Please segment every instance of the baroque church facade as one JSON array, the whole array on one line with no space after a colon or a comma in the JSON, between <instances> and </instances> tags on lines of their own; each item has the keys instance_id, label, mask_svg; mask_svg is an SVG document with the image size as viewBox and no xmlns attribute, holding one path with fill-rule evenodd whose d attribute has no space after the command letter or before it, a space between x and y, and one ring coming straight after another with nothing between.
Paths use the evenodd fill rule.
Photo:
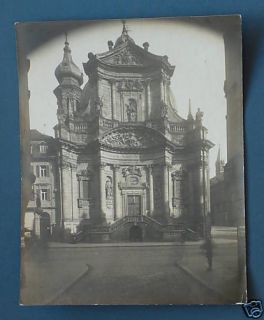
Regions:
<instances>
[{"instance_id":1,"label":"baroque church facade","mask_svg":"<svg viewBox=\"0 0 264 320\"><path fill-rule=\"evenodd\" d=\"M57 149L58 169L58 198L57 219L59 227L72 233L85 229L86 237L90 241L118 239L175 239L182 228L189 228L203 235L206 218L210 212L210 187L208 167L209 150L214 144L207 139L207 130L202 123L203 114L199 109L193 118L190 108L187 120L180 117L177 112L170 87L170 80L173 75L175 67L170 64L167 56L159 56L149 52L149 44L144 42L143 47L138 46L129 35L124 23L122 33L115 43L108 41L108 51L98 54L89 53L87 62L82 65L88 80L82 89L83 74L73 61L69 44L66 39L63 59L54 72L59 84L54 91L57 101L57 112L58 122L54 129Z\"/></svg>"}]
</instances>

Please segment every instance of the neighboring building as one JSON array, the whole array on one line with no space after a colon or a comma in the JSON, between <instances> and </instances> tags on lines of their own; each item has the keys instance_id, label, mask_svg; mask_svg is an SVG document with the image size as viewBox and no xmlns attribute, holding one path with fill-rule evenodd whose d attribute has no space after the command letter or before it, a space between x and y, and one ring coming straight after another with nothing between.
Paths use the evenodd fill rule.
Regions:
<instances>
[{"instance_id":1,"label":"neighboring building","mask_svg":"<svg viewBox=\"0 0 264 320\"><path fill-rule=\"evenodd\" d=\"M230 218L228 214L227 196L226 191L227 193L226 184L224 170L225 166L225 162L221 158L220 146L219 148L217 158L215 165L216 169L216 176L210 179L210 191L211 195L210 199L211 203L211 209L212 225L219 226L226 226L230 225Z\"/></svg>"},{"instance_id":2,"label":"neighboring building","mask_svg":"<svg viewBox=\"0 0 264 320\"><path fill-rule=\"evenodd\" d=\"M142 238L150 239L157 235L164 238L173 238L182 223L196 231L202 233L205 218L209 211L209 203L210 191L208 169L208 153L213 144L207 140L207 130L202 124L203 113L198 109L194 120L190 109L187 121L180 117L173 102L170 81L175 69L168 61L168 57L154 55L148 51L149 43L144 43L143 48L139 47L129 35L124 24L122 33L115 43L108 41L108 51L100 54L88 53L88 62L83 64L84 70L89 79L82 90L83 75L72 59L69 43L65 42L63 59L56 69L55 74L59 83L54 92L57 98L58 123L55 127L55 137L57 141L59 166L59 191L60 207L59 218L51 220L60 222L60 227L75 233L80 225L84 225L91 240L126 239Z\"/></svg>"},{"instance_id":3,"label":"neighboring building","mask_svg":"<svg viewBox=\"0 0 264 320\"><path fill-rule=\"evenodd\" d=\"M34 230L36 235L39 236L41 231L40 218L45 216L50 230L61 222L57 221L58 216L57 212L59 207L57 196L57 161L55 141L52 137L42 134L36 130L30 130L30 151L31 161L30 165L31 171L34 177L34 182L32 186L31 194L25 218L25 226L27 229Z\"/></svg>"}]
</instances>

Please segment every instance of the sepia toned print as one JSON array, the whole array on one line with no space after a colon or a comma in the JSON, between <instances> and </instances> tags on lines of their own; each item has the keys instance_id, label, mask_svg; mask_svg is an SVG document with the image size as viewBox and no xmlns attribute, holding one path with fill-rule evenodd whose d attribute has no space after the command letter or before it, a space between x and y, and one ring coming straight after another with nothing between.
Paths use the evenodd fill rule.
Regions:
<instances>
[{"instance_id":1,"label":"sepia toned print","mask_svg":"<svg viewBox=\"0 0 264 320\"><path fill-rule=\"evenodd\" d=\"M22 198L21 304L218 304L243 302L246 298L243 151L243 129L241 31L240 16L204 17L135 20L47 22L17 24L18 64L20 87ZM102 40L116 35L116 40Z\"/></svg>"}]
</instances>

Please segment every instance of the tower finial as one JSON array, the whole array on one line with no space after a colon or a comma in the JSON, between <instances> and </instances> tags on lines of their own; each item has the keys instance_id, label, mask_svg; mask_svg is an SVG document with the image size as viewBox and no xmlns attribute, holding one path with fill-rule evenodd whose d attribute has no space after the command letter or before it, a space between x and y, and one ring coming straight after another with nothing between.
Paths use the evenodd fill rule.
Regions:
<instances>
[{"instance_id":1,"label":"tower finial","mask_svg":"<svg viewBox=\"0 0 264 320\"><path fill-rule=\"evenodd\" d=\"M69 44L68 41L68 34L66 30L65 32L65 44Z\"/></svg>"},{"instance_id":2,"label":"tower finial","mask_svg":"<svg viewBox=\"0 0 264 320\"><path fill-rule=\"evenodd\" d=\"M122 34L127 34L126 21L127 20L122 20L123 27Z\"/></svg>"}]
</instances>

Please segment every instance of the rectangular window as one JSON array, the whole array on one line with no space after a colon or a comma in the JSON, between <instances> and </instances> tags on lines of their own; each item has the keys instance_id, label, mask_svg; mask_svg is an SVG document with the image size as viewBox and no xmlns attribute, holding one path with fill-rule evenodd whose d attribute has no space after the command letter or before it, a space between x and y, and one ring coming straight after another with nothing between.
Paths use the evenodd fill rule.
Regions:
<instances>
[{"instance_id":1,"label":"rectangular window","mask_svg":"<svg viewBox=\"0 0 264 320\"><path fill-rule=\"evenodd\" d=\"M40 165L39 168L39 176L42 177L48 177L49 175L49 167L46 165Z\"/></svg>"},{"instance_id":2,"label":"rectangular window","mask_svg":"<svg viewBox=\"0 0 264 320\"><path fill-rule=\"evenodd\" d=\"M45 188L46 189L41 189L40 192L40 197L42 201L50 201L50 190Z\"/></svg>"},{"instance_id":3,"label":"rectangular window","mask_svg":"<svg viewBox=\"0 0 264 320\"><path fill-rule=\"evenodd\" d=\"M41 200L47 200L48 192L48 190L46 189L41 189L40 196L41 194Z\"/></svg>"},{"instance_id":4,"label":"rectangular window","mask_svg":"<svg viewBox=\"0 0 264 320\"><path fill-rule=\"evenodd\" d=\"M41 144L40 147L40 153L46 153L48 148L48 146L44 144Z\"/></svg>"}]
</instances>

